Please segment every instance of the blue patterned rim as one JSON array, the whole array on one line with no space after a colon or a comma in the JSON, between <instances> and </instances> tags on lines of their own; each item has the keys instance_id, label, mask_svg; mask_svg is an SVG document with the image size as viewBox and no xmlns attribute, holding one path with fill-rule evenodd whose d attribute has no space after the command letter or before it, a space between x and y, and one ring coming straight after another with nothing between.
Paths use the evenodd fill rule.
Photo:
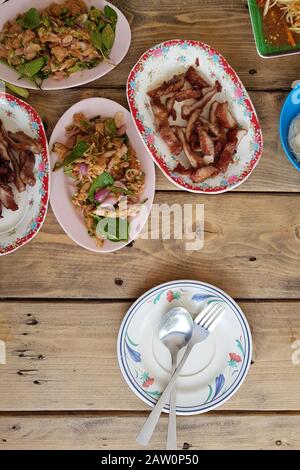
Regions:
<instances>
[{"instance_id":1,"label":"blue patterned rim","mask_svg":"<svg viewBox=\"0 0 300 470\"><path fill-rule=\"evenodd\" d=\"M128 311L123 320L120 329L117 342L118 346L117 350L119 363L121 370L126 381L130 387L143 401L152 406L156 405L156 400L152 398L141 388L137 384L134 377L130 373L126 355L123 351L124 339L126 336L128 328L132 319L139 308L146 300L161 289L179 287L198 287L222 299L231 309L234 312L243 332L245 343L245 359L242 367L236 377L232 385L214 400L208 404L203 404L190 407L182 407L177 406L177 414L186 415L203 413L213 409L219 406L229 399L240 387L246 376L251 362L252 346L251 334L250 329L245 317L240 308L226 293L211 285L197 281L179 281L181 280L162 284L148 291L135 302ZM169 404L163 408L165 412L169 412Z\"/></svg>"}]
</instances>

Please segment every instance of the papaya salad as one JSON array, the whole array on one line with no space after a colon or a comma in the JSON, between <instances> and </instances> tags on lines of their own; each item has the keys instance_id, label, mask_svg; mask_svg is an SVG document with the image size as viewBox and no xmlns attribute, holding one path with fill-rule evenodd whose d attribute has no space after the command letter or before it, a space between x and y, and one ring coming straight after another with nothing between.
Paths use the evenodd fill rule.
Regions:
<instances>
[{"instance_id":1,"label":"papaya salad","mask_svg":"<svg viewBox=\"0 0 300 470\"><path fill-rule=\"evenodd\" d=\"M103 11L94 7L88 8L83 0L66 0L62 3L52 3L44 10L32 8L5 24L3 29L0 33L0 60L15 69L19 74L21 78L25 78L40 86L44 80L50 77L60 81L78 71L95 67L104 60L108 62L115 38L115 33L118 17L116 11L107 4Z\"/></svg>"},{"instance_id":2,"label":"papaya salad","mask_svg":"<svg viewBox=\"0 0 300 470\"><path fill-rule=\"evenodd\" d=\"M102 246L105 240L118 242L128 240L129 236L130 220L139 214L143 205L146 201L141 199L144 188L145 175L136 154L129 141L126 131L123 112L118 112L115 116L103 119L99 116L89 119L82 113L78 113L73 116L73 123L66 128L67 138L65 143L56 142L51 150L59 157L54 167L54 171L62 168L66 175L73 179L75 190L72 201L76 208L82 213L86 227L90 236L94 238L98 246Z\"/></svg>"}]
</instances>

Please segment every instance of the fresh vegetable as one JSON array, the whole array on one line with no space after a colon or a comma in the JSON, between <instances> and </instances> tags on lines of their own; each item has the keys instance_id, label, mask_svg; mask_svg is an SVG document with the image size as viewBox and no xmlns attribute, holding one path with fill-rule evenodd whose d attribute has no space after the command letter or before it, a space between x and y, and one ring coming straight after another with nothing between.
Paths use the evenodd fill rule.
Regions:
<instances>
[{"instance_id":1,"label":"fresh vegetable","mask_svg":"<svg viewBox=\"0 0 300 470\"><path fill-rule=\"evenodd\" d=\"M65 167L68 166L76 160L84 155L84 154L88 149L90 146L87 142L83 141L79 141L75 146L72 151L68 154L66 158L64 159L63 164Z\"/></svg>"},{"instance_id":2,"label":"fresh vegetable","mask_svg":"<svg viewBox=\"0 0 300 470\"><path fill-rule=\"evenodd\" d=\"M28 98L29 96L29 92L27 89L13 85L7 82L0 80L0 83L3 83L5 87L12 91L14 93L22 97L23 98Z\"/></svg>"},{"instance_id":3,"label":"fresh vegetable","mask_svg":"<svg viewBox=\"0 0 300 470\"><path fill-rule=\"evenodd\" d=\"M17 23L21 26L26 29L35 29L40 25L41 21L40 15L38 10L35 8L31 8L23 15L17 19Z\"/></svg>"},{"instance_id":4,"label":"fresh vegetable","mask_svg":"<svg viewBox=\"0 0 300 470\"><path fill-rule=\"evenodd\" d=\"M108 5L106 5L104 9L104 14L106 18L110 19L110 20L113 26L114 25L117 23L118 16L115 10Z\"/></svg>"},{"instance_id":5,"label":"fresh vegetable","mask_svg":"<svg viewBox=\"0 0 300 470\"><path fill-rule=\"evenodd\" d=\"M115 242L124 241L128 240L129 236L129 224L127 219L119 218L102 218L98 223L96 228L96 232L101 238L109 240Z\"/></svg>"},{"instance_id":6,"label":"fresh vegetable","mask_svg":"<svg viewBox=\"0 0 300 470\"><path fill-rule=\"evenodd\" d=\"M94 196L95 192L99 189L105 188L109 186L113 185L114 181L113 177L108 173L107 172L103 172L103 173L96 177L92 183L87 195L90 202L94 202Z\"/></svg>"},{"instance_id":7,"label":"fresh vegetable","mask_svg":"<svg viewBox=\"0 0 300 470\"><path fill-rule=\"evenodd\" d=\"M106 135L107 135L111 138L115 137L117 132L117 128L115 122L113 118L108 118L104 121L105 131Z\"/></svg>"},{"instance_id":8,"label":"fresh vegetable","mask_svg":"<svg viewBox=\"0 0 300 470\"><path fill-rule=\"evenodd\" d=\"M88 171L88 165L84 163L81 163L79 167L79 170L82 175L86 175Z\"/></svg>"},{"instance_id":9,"label":"fresh vegetable","mask_svg":"<svg viewBox=\"0 0 300 470\"><path fill-rule=\"evenodd\" d=\"M132 195L134 194L133 191L129 190L128 189L116 186L113 186L110 188L111 192L116 193L121 193L125 195Z\"/></svg>"},{"instance_id":10,"label":"fresh vegetable","mask_svg":"<svg viewBox=\"0 0 300 470\"><path fill-rule=\"evenodd\" d=\"M19 72L26 77L31 78L38 74L38 73L43 67L45 63L45 59L42 57L25 63L19 66L18 69Z\"/></svg>"},{"instance_id":11,"label":"fresh vegetable","mask_svg":"<svg viewBox=\"0 0 300 470\"><path fill-rule=\"evenodd\" d=\"M104 201L110 193L110 190L105 188L104 188L96 191L94 195L94 201L98 203L100 203Z\"/></svg>"},{"instance_id":12,"label":"fresh vegetable","mask_svg":"<svg viewBox=\"0 0 300 470\"><path fill-rule=\"evenodd\" d=\"M103 44L108 51L112 48L114 42L115 36L115 34L112 28L108 23L103 30L102 33L102 38Z\"/></svg>"}]
</instances>

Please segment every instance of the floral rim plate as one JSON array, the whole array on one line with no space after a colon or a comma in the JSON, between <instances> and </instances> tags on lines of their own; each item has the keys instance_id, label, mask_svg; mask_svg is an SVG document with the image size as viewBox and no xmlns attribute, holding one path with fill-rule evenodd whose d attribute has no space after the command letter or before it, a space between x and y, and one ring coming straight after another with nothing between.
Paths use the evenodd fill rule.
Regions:
<instances>
[{"instance_id":1,"label":"floral rim plate","mask_svg":"<svg viewBox=\"0 0 300 470\"><path fill-rule=\"evenodd\" d=\"M177 414L186 415L203 413L220 406L237 392L247 374L251 362L252 348L251 332L247 321L242 311L229 295L214 286L198 281L181 280L163 284L151 289L139 298L128 311L121 325L118 338L117 348L119 365L126 382L136 395L149 405L154 406L169 380L171 368L171 361L169 352L160 342L157 335L157 329L163 315L171 308L179 306L185 307L195 316L199 313L206 303L218 301L223 303L226 307L225 314L213 333L202 343L195 346L179 377L177 384ZM164 409L165 413L169 411L169 404Z\"/></svg>"},{"instance_id":2,"label":"floral rim plate","mask_svg":"<svg viewBox=\"0 0 300 470\"><path fill-rule=\"evenodd\" d=\"M64 128L73 122L73 114L83 112L89 119L99 114L103 117L112 117L118 112L123 112L127 129L127 133L130 142L135 150L145 172L145 186L143 194L141 196L141 200L145 200L144 209L130 223L129 240L116 243L106 239L102 247L97 246L96 242L89 236L80 211L76 209L71 200L75 190L71 179L64 174L63 169L58 170L52 173L52 184L50 200L53 211L59 223L68 236L76 243L80 246L94 252L111 252L116 251L124 247L137 237L142 230L148 218L152 205L155 189L155 168L153 162L149 158L136 129L129 111L119 104L111 100L97 97L83 100L77 103L68 109L59 120L54 129L49 143L51 168L53 168L57 158L51 150L55 142L65 143L67 136Z\"/></svg>"},{"instance_id":3,"label":"floral rim plate","mask_svg":"<svg viewBox=\"0 0 300 470\"><path fill-rule=\"evenodd\" d=\"M38 232L42 226L46 215L49 196L49 171L48 148L45 132L41 119L37 113L30 105L16 97L0 91L0 118L3 122L6 129L12 131L22 130L29 135L37 139L41 144L43 149L41 154L35 156L36 160L35 165L36 184L32 187L28 187L24 193L17 193L15 190L15 198L19 208L17 211L12 212L4 208L2 213L3 217L0 221L0 255L5 255L19 248L31 240Z\"/></svg>"},{"instance_id":4,"label":"floral rim plate","mask_svg":"<svg viewBox=\"0 0 300 470\"><path fill-rule=\"evenodd\" d=\"M151 156L167 178L177 186L190 192L211 193L221 193L233 189L242 183L252 172L261 157L263 146L262 131L254 107L246 90L235 72L224 58L213 48L201 42L189 40L171 40L155 46L144 53L130 72L127 84L127 99L136 125ZM147 91L176 74L184 72L190 65L194 65L199 62L199 71L212 83L217 79L222 83L223 91L219 94L217 99L229 102L234 115L241 126L248 129L248 134L239 145L235 160L226 173L197 184L193 183L187 175L178 175L173 171L177 164L177 158L171 154L167 146L156 132L152 115Z\"/></svg>"},{"instance_id":5,"label":"floral rim plate","mask_svg":"<svg viewBox=\"0 0 300 470\"><path fill-rule=\"evenodd\" d=\"M131 32L129 24L126 18L120 10L115 6L104 0L83 0L88 7L94 6L98 8L103 9L105 5L109 5L118 13L118 20L116 28L116 35L114 44L110 56L110 61L102 62L94 68L81 71L73 74L69 77L59 81L49 78L44 81L42 87L43 90L57 90L70 88L82 85L93 81L105 75L115 68L123 59L127 53L131 42ZM25 12L31 8L44 9L52 3L52 0L20 0L16 1L10 0L0 6L0 32L7 21L14 19L17 15ZM17 86L21 86L31 89L36 89L35 85L25 79L20 79L18 73L12 68L3 63L0 63L0 78ZM62 4L62 0L58 2Z\"/></svg>"}]
</instances>

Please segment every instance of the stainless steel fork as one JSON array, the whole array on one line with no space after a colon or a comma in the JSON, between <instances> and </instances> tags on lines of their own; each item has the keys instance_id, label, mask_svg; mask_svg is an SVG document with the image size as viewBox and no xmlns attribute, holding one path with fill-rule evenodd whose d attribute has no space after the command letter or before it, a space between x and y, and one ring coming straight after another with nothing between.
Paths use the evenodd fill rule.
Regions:
<instances>
[{"instance_id":1,"label":"stainless steel fork","mask_svg":"<svg viewBox=\"0 0 300 470\"><path fill-rule=\"evenodd\" d=\"M162 411L169 398L169 395L190 353L195 345L205 340L215 328L221 319L226 308L219 302L215 302L207 305L194 320L194 325L192 337L180 362L176 369L172 375L170 380L164 391L147 419L137 437L137 442L142 445L146 446L149 442L157 424Z\"/></svg>"}]
</instances>

